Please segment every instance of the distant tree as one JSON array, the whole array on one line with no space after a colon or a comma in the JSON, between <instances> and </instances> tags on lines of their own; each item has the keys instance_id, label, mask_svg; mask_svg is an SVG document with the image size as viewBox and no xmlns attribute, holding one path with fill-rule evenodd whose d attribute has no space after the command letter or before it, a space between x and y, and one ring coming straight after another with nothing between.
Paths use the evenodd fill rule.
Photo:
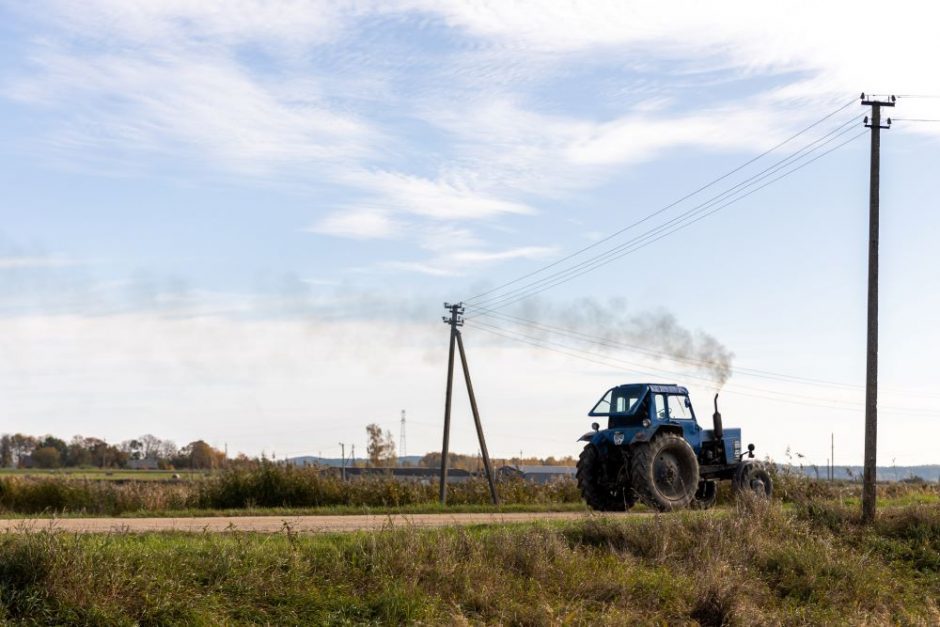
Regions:
<instances>
[{"instance_id":1,"label":"distant tree","mask_svg":"<svg viewBox=\"0 0 940 627\"><path fill-rule=\"evenodd\" d=\"M13 463L18 466L22 465L26 459L33 451L36 447L37 441L35 437L19 433L17 433L11 436L11 448L13 459Z\"/></svg>"},{"instance_id":2,"label":"distant tree","mask_svg":"<svg viewBox=\"0 0 940 627\"><path fill-rule=\"evenodd\" d=\"M373 423L366 427L368 439L367 450L367 454L371 464L374 466L379 466L385 464L394 464L396 459L396 449L393 437L391 431L387 430L384 433L379 425Z\"/></svg>"},{"instance_id":3,"label":"distant tree","mask_svg":"<svg viewBox=\"0 0 940 627\"><path fill-rule=\"evenodd\" d=\"M454 469L461 469L471 471L476 470L478 464L476 456L465 455L457 453L448 452L448 467ZM442 456L439 452L431 452L424 455L419 462L421 466L429 468L440 468Z\"/></svg>"},{"instance_id":4,"label":"distant tree","mask_svg":"<svg viewBox=\"0 0 940 627\"><path fill-rule=\"evenodd\" d=\"M42 440L38 442L37 447L38 448L48 447L56 449L59 453L63 457L67 449L67 445L65 441L51 435L46 435Z\"/></svg>"},{"instance_id":5,"label":"distant tree","mask_svg":"<svg viewBox=\"0 0 940 627\"><path fill-rule=\"evenodd\" d=\"M163 440L159 445L156 455L158 459L167 460L171 460L178 455L178 447L172 440Z\"/></svg>"},{"instance_id":6,"label":"distant tree","mask_svg":"<svg viewBox=\"0 0 940 627\"><path fill-rule=\"evenodd\" d=\"M143 445L141 441L137 439L125 440L120 444L119 448L123 453L127 454L129 459L136 460L143 459Z\"/></svg>"},{"instance_id":7,"label":"distant tree","mask_svg":"<svg viewBox=\"0 0 940 627\"><path fill-rule=\"evenodd\" d=\"M91 466L93 462L91 454L85 444L86 438L80 435L75 435L67 446L65 457L64 465L68 467L80 467Z\"/></svg>"},{"instance_id":8,"label":"distant tree","mask_svg":"<svg viewBox=\"0 0 940 627\"><path fill-rule=\"evenodd\" d=\"M0 465L4 468L9 468L13 466L13 453L11 441L11 437L7 434L4 434L0 439Z\"/></svg>"},{"instance_id":9,"label":"distant tree","mask_svg":"<svg viewBox=\"0 0 940 627\"><path fill-rule=\"evenodd\" d=\"M194 469L215 469L223 466L225 459L225 453L212 447L201 439L188 444L181 449L175 459L179 462L180 467L188 467Z\"/></svg>"},{"instance_id":10,"label":"distant tree","mask_svg":"<svg viewBox=\"0 0 940 627\"><path fill-rule=\"evenodd\" d=\"M143 434L139 439L142 449L142 458L147 459L160 459L162 456L162 447L164 443L161 439L151 434ZM173 452L175 455L175 444L173 447Z\"/></svg>"},{"instance_id":11,"label":"distant tree","mask_svg":"<svg viewBox=\"0 0 940 627\"><path fill-rule=\"evenodd\" d=\"M50 446L47 446L35 449L31 455L33 465L38 468L58 468L61 464L61 456L60 452L57 448Z\"/></svg>"}]
</instances>

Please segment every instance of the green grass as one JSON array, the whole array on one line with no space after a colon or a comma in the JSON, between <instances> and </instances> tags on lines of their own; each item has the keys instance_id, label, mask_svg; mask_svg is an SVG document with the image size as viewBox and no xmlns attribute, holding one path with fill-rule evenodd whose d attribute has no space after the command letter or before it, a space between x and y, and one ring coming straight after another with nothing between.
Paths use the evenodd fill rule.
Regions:
<instances>
[{"instance_id":1,"label":"green grass","mask_svg":"<svg viewBox=\"0 0 940 627\"><path fill-rule=\"evenodd\" d=\"M0 469L0 477L47 478L92 480L109 481L165 481L176 480L173 476L178 476L178 480L188 481L204 478L208 473L204 471L186 471L144 470L80 468L70 468L66 469Z\"/></svg>"},{"instance_id":2,"label":"green grass","mask_svg":"<svg viewBox=\"0 0 940 627\"><path fill-rule=\"evenodd\" d=\"M496 506L488 504L469 504L441 506L438 502L398 506L335 506L313 507L259 507L224 509L174 509L125 511L113 517L118 518L216 517L263 516L283 517L288 516L401 515L424 514L457 513L567 512L590 512L584 503L512 503ZM81 518L90 516L82 511L67 511L59 513L46 511L32 514L16 513L7 513L2 517L8 519ZM642 505L637 505L635 511L650 511Z\"/></svg>"},{"instance_id":3,"label":"green grass","mask_svg":"<svg viewBox=\"0 0 940 627\"><path fill-rule=\"evenodd\" d=\"M30 477L16 476L0 476L0 512L9 515L68 515L115 516L144 513L161 514L186 510L251 510L275 508L309 509L332 508L355 510L366 508L430 508L438 499L438 486L432 483L403 482L388 478L344 481L330 474L321 474L316 469L286 467L266 463L257 468L228 470L212 474L198 481L163 482L151 481L103 481L55 476ZM580 503L581 499L574 481L563 481L539 486L515 479L499 483L500 500L508 505L530 505L537 508L560 503L565 504ZM448 486L448 503L458 506L485 505L491 501L486 481L478 478Z\"/></svg>"},{"instance_id":4,"label":"green grass","mask_svg":"<svg viewBox=\"0 0 940 627\"><path fill-rule=\"evenodd\" d=\"M858 525L853 509L806 503L789 512L776 504L749 503L717 515L700 512L612 520L586 517L579 522L434 529L399 528L380 532L306 537L289 531L268 535L233 532L222 534L110 534L81 536L52 532L0 536L0 618L9 624L184 625L285 624L500 624L504 625L609 624L795 625L816 624L937 624L940 619L940 505L918 505L883 513L874 529Z\"/></svg>"}]
</instances>

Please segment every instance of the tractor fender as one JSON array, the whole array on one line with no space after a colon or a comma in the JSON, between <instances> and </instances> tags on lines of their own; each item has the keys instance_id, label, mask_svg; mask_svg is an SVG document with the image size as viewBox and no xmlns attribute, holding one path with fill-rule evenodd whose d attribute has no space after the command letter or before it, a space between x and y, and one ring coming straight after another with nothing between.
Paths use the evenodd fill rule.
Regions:
<instances>
[{"instance_id":1,"label":"tractor fender","mask_svg":"<svg viewBox=\"0 0 940 627\"><path fill-rule=\"evenodd\" d=\"M681 438L683 434L681 427L670 425L657 425L655 424L650 427L636 432L636 433L630 442L631 445L641 443L650 442L659 432L669 432L678 434Z\"/></svg>"},{"instance_id":2,"label":"tractor fender","mask_svg":"<svg viewBox=\"0 0 940 627\"><path fill-rule=\"evenodd\" d=\"M580 440L589 442L602 451L606 451L610 448L617 448L628 445L633 436L633 429L627 428L615 428L613 429L603 429L596 432L591 432L582 436Z\"/></svg>"},{"instance_id":3,"label":"tractor fender","mask_svg":"<svg viewBox=\"0 0 940 627\"><path fill-rule=\"evenodd\" d=\"M596 433L596 432L592 431L584 434L576 441L581 441L590 442L593 438Z\"/></svg>"}]
</instances>

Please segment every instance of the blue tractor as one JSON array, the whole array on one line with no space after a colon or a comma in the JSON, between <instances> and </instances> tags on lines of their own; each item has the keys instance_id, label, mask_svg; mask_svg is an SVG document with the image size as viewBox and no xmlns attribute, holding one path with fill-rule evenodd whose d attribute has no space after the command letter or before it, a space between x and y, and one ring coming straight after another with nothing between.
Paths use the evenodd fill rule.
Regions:
<instances>
[{"instance_id":1,"label":"blue tractor","mask_svg":"<svg viewBox=\"0 0 940 627\"><path fill-rule=\"evenodd\" d=\"M735 493L750 491L768 498L772 491L771 477L763 466L754 459L754 446L749 443L746 452L742 452L740 428L723 428L716 395L712 429L704 429L698 423L686 388L673 384L647 384L623 384L608 390L589 413L591 417L606 418L607 424L603 430L597 422L592 423L592 430L579 439L587 443L577 464L577 482L583 498L592 509L603 511L626 511L638 501L659 511L670 511L687 507L707 508L715 504L718 480L731 480Z\"/></svg>"}]
</instances>

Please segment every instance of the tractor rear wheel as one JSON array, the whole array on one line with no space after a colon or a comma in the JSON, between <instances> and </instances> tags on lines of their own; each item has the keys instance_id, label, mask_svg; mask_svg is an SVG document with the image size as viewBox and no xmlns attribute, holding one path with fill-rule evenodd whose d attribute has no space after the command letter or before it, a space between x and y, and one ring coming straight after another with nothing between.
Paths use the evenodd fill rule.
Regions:
<instances>
[{"instance_id":1,"label":"tractor rear wheel","mask_svg":"<svg viewBox=\"0 0 940 627\"><path fill-rule=\"evenodd\" d=\"M643 503L652 508L662 511L670 511L688 507L694 497L699 485L699 471L698 462L692 447L680 436L673 433L661 433L650 442L633 446L631 472L634 489Z\"/></svg>"},{"instance_id":2,"label":"tractor rear wheel","mask_svg":"<svg viewBox=\"0 0 940 627\"><path fill-rule=\"evenodd\" d=\"M636 498L631 489L627 486L625 481L618 481L612 485L608 480L600 453L593 444L586 445L579 458L576 475L578 487L584 500L588 506L597 511L626 511L634 505ZM621 479L625 473L620 472L617 479Z\"/></svg>"}]
</instances>

